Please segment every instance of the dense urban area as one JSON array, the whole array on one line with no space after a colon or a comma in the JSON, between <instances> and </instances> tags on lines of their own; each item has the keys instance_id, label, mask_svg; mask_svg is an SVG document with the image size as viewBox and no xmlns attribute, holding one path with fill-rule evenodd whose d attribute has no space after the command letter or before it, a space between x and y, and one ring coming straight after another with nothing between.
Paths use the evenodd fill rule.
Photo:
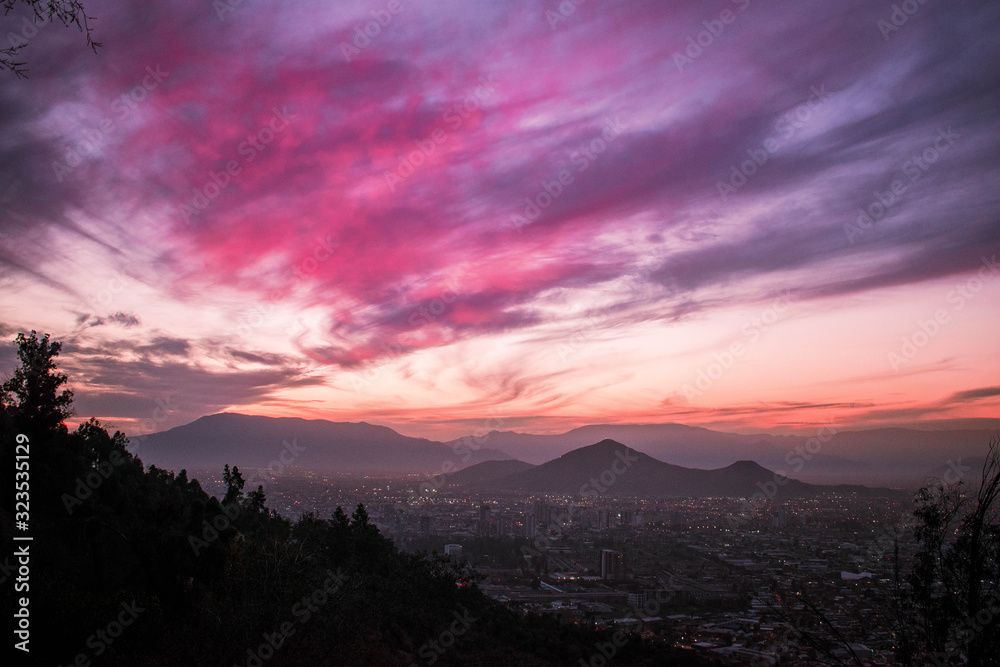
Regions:
<instances>
[{"instance_id":1,"label":"dense urban area","mask_svg":"<svg viewBox=\"0 0 1000 667\"><path fill-rule=\"evenodd\" d=\"M741 664L759 660L771 665L781 658L822 661L811 642L834 631L847 641L834 654L849 662L848 647L867 664L893 664L894 640L890 629L868 621L881 590L892 586L894 557L904 569L915 551L911 495L864 497L832 494L813 499L747 501L729 498L654 500L627 498L580 501L580 497L451 494L446 491L420 496L421 478L361 478L305 474L268 480L269 500L278 511L293 519L309 513L328 518L338 506L367 505L380 530L405 551L443 554L472 564L483 577L480 585L487 594L521 612L555 616L563 622L612 628L624 625L645 635Z\"/></svg>"}]
</instances>

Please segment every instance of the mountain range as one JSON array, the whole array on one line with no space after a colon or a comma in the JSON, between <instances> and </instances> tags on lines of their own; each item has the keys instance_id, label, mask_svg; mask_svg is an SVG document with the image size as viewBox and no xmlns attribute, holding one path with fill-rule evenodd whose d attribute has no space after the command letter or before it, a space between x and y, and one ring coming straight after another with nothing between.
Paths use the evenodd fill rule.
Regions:
<instances>
[{"instance_id":1,"label":"mountain range","mask_svg":"<svg viewBox=\"0 0 1000 667\"><path fill-rule=\"evenodd\" d=\"M929 476L939 476L945 470L973 468L963 474L977 477L990 440L999 431L988 429L921 430L902 428L888 428L852 431L829 425L818 427L813 435L735 434L679 424L611 425L584 426L559 434L528 434L509 431L492 431L478 438L482 446L500 450L512 458L534 464L543 463L572 450L606 439L624 443L657 459L685 467L708 469L720 468L740 460L754 461L767 468L804 481L825 484L852 483L887 486L912 486L924 483ZM992 426L996 420L981 420Z\"/></svg>"},{"instance_id":2,"label":"mountain range","mask_svg":"<svg viewBox=\"0 0 1000 667\"><path fill-rule=\"evenodd\" d=\"M426 475L457 471L488 461L502 462L467 473L498 478L517 472L531 478L529 466L545 464L568 453L607 440L621 443L661 464L684 470L720 470L739 462L751 463L806 483L912 487L953 469L974 482L993 431L982 429L920 430L899 428L849 431L826 425L811 436L733 434L679 424L589 425L559 434L544 435L502 431L445 442L406 436L382 425L221 413L203 417L191 423L137 439L133 449L146 463L174 470L220 470L225 463L246 468L294 469L356 473L417 473Z\"/></svg>"},{"instance_id":3,"label":"mountain range","mask_svg":"<svg viewBox=\"0 0 1000 667\"><path fill-rule=\"evenodd\" d=\"M511 458L504 453L493 449L463 450L458 454L445 443L402 435L387 427L370 424L242 415L231 413L221 413L202 417L188 424L145 436L133 450L145 463L176 471L181 469L221 471L224 464L235 465L243 469L270 469L272 473L296 469L358 473L431 473L440 471L446 461L452 461L455 470L484 461Z\"/></svg>"},{"instance_id":4,"label":"mountain range","mask_svg":"<svg viewBox=\"0 0 1000 667\"><path fill-rule=\"evenodd\" d=\"M886 489L875 489L854 485L820 486L782 477L752 461L740 460L720 469L695 469L665 463L609 438L595 444L573 450L544 464L534 465L515 460L484 462L454 473L448 480L452 487L477 491L507 491L527 493L589 496L610 495L633 495L649 498L662 497L750 497L761 492L767 497L797 498L810 497L829 492L844 493L859 493L867 495L897 493Z\"/></svg>"}]
</instances>

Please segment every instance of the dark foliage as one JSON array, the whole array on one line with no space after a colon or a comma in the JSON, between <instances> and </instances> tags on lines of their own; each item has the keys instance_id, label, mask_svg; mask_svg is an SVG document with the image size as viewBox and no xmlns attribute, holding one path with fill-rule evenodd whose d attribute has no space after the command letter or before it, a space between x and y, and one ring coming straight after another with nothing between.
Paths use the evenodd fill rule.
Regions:
<instances>
[{"instance_id":1,"label":"dark foliage","mask_svg":"<svg viewBox=\"0 0 1000 667\"><path fill-rule=\"evenodd\" d=\"M305 665L576 665L596 654L597 643L610 641L611 635L549 619L522 616L481 593L475 571L444 559L400 552L371 522L362 504L349 516L339 508L329 519L307 514L294 523L267 509L263 487L244 494L244 480L237 467L223 469L227 489L222 501L208 495L184 470L176 474L144 464L130 452L125 434L110 434L93 418L70 433L63 423L71 395L60 389L67 379L54 371L60 344L32 335L18 337L22 364L0 394L0 444L6 471L14 470L15 435L28 433L30 438L32 657L38 664L71 664L80 653L95 665L258 665ZM632 636L619 653L623 665L686 664L688 655ZM5 475L0 524L8 541L15 528L11 475ZM10 584L2 587L9 609L14 606Z\"/></svg>"}]
</instances>

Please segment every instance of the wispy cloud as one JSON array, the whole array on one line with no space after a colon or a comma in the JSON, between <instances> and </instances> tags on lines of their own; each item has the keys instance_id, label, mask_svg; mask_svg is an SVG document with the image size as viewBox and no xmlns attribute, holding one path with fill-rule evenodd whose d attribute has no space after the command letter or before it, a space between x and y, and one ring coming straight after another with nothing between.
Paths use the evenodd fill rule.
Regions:
<instances>
[{"instance_id":1,"label":"wispy cloud","mask_svg":"<svg viewBox=\"0 0 1000 667\"><path fill-rule=\"evenodd\" d=\"M370 17L365 3L308 2L297 11L277 14L246 2L220 20L209 3L179 0L140 8L116 1L101 6L98 25L105 47L94 57L61 30L30 46L32 79L0 81L0 282L7 326L87 334L85 347L131 352L134 362L96 354L78 362L89 378L77 395L102 410L139 388L121 368L174 388L218 379L226 391L190 394L214 410L269 399L284 410L344 400L336 387L364 385L367 414L398 413L402 395L411 419L464 420L461 402L505 401L516 418L580 415L600 396L610 415L646 414L701 362L704 346L782 292L804 305L773 338L689 414L746 420L794 412L817 415L857 403L934 402L929 386L904 383L952 358L950 416L978 416L977 397L961 388L984 384L992 363L970 358L977 335L957 324L905 375L889 380L853 339L833 342L801 369L811 382L808 396L798 396L781 358L828 337L827 307L859 318L854 337L879 337L878 350L890 349L916 318L892 294L915 306L935 299L941 283L976 271L983 257L1000 250L1000 170L993 155L1000 90L1000 7L987 2L929 6L887 41L877 26L887 7L871 2L803 2L792 8L754 3L679 71L675 57L719 10L680 2L637 2L584 6L553 29L541 1L409 4L349 59L341 48ZM844 232L917 159L919 176L858 239ZM979 327L996 326L996 312L983 297L962 313ZM438 381L425 375L459 355L465 369ZM945 153L928 153L941 130L958 136ZM885 394L851 400L861 376ZM595 389L591 398L577 390L586 375ZM870 299L886 299L882 312L864 310ZM510 220L529 212L531 223L513 227ZM495 364L477 364L474 355L496 355ZM569 340L580 353L557 354Z\"/></svg>"}]
</instances>

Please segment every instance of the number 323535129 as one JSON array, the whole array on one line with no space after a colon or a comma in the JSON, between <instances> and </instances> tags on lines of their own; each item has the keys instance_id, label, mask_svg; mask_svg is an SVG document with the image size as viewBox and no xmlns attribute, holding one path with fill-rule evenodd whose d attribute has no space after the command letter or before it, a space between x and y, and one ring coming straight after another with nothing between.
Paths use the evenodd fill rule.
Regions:
<instances>
[{"instance_id":1,"label":"number 323535129","mask_svg":"<svg viewBox=\"0 0 1000 667\"><path fill-rule=\"evenodd\" d=\"M30 459L29 440L26 435L18 434L15 439L17 444L15 449L16 467L15 477L16 483L15 504L15 521L27 521L29 517L29 481Z\"/></svg>"}]
</instances>

